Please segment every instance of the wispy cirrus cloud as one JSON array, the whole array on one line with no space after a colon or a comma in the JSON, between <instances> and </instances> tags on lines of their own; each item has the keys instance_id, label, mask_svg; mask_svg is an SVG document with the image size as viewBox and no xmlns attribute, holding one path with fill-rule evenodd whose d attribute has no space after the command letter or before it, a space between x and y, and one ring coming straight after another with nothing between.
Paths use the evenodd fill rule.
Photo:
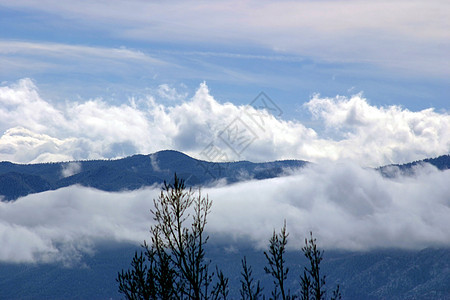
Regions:
<instances>
[{"instance_id":1,"label":"wispy cirrus cloud","mask_svg":"<svg viewBox=\"0 0 450 300\"><path fill-rule=\"evenodd\" d=\"M447 1L440 0L426 1L388 1L364 2L356 0L348 1L321 1L317 2L305 1L248 1L244 2L234 1L198 2L185 1L165 2L130 1L126 3L119 1L110 1L107 6L98 1L84 1L71 4L50 0L37 3L27 1L8 1L2 4L7 7L24 8L46 12L62 18L70 18L81 25L88 24L112 37L146 41L204 45L219 47L235 47L236 43L243 46L259 47L279 53L290 53L320 61L355 63L367 63L385 68L403 71L415 71L437 76L448 75L449 31L449 5Z\"/></svg>"},{"instance_id":2,"label":"wispy cirrus cloud","mask_svg":"<svg viewBox=\"0 0 450 300\"><path fill-rule=\"evenodd\" d=\"M145 67L150 68L156 66L166 66L169 64L161 60L153 57L140 51L124 48L117 48L99 47L43 42L14 41L6 40L0 40L0 61L4 61L0 74L6 76L17 73L22 75L25 71L28 75L35 74L58 72L58 73L69 72L80 72L86 74L99 74L110 72L111 75L124 73L125 65L128 72L133 73L133 69L141 69Z\"/></svg>"},{"instance_id":3,"label":"wispy cirrus cloud","mask_svg":"<svg viewBox=\"0 0 450 300\"><path fill-rule=\"evenodd\" d=\"M116 59L128 59L137 60L142 62L161 63L162 62L143 53L144 52L123 48L92 47L88 46L64 44L52 43L44 43L20 41L4 41L0 41L0 54L9 54L44 55L60 57L69 57L82 58L86 56L91 57L100 57Z\"/></svg>"}]
</instances>

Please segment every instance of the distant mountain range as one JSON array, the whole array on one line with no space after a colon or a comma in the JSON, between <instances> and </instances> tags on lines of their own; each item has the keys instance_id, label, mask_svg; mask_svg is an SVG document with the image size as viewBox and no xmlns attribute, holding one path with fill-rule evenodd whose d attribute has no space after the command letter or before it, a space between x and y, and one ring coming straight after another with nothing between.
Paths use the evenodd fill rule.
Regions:
<instances>
[{"instance_id":1,"label":"distant mountain range","mask_svg":"<svg viewBox=\"0 0 450 300\"><path fill-rule=\"evenodd\" d=\"M0 162L0 193L4 201L10 201L29 194L52 190L77 184L106 191L134 190L145 186L149 186L171 180L175 172L191 186L206 185L216 180L225 180L230 183L251 179L264 179L277 177L285 175L287 171L304 167L308 162L300 160L288 160L260 163L253 163L248 161L230 162L209 162L195 159L177 151L166 150L147 155L137 155L115 160L98 160L32 164L16 164L9 162ZM446 155L436 158L423 160L402 165L393 165L382 167L378 169L384 176L394 176L399 173L404 174L410 174L416 164L429 163L441 170L450 168L450 156Z\"/></svg>"},{"instance_id":2,"label":"distant mountain range","mask_svg":"<svg viewBox=\"0 0 450 300\"><path fill-rule=\"evenodd\" d=\"M399 165L400 164L393 164L377 168L384 176L389 177L393 177L399 175L413 175L415 171L415 168L426 163L434 166L440 170L445 170L450 168L450 155L445 155L435 158L429 158L422 160Z\"/></svg>"},{"instance_id":3,"label":"distant mountain range","mask_svg":"<svg viewBox=\"0 0 450 300\"><path fill-rule=\"evenodd\" d=\"M254 163L247 161L217 163L198 160L177 151L166 150L147 155L137 155L115 160L101 160L32 164L16 164L8 162L0 162L0 194L7 200L13 200L26 195L60 188L76 184L94 188L105 191L135 190L144 186L149 186L172 180L175 172L179 177L185 179L188 186L205 185L216 180L224 179L229 183L250 179L263 179L281 176L289 169L297 169L305 166L308 162L297 160L289 160L261 163Z\"/></svg>"}]
</instances>

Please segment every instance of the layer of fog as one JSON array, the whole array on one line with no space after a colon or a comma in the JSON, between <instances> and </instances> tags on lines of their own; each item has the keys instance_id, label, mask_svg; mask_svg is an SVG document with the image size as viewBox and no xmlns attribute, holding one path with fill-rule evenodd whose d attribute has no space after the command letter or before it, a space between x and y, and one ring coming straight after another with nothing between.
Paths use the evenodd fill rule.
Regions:
<instances>
[{"instance_id":1,"label":"layer of fog","mask_svg":"<svg viewBox=\"0 0 450 300\"><path fill-rule=\"evenodd\" d=\"M37 87L28 79L24 79L15 84L0 87L0 159L21 163L122 157L138 153L147 154L166 149L175 149L200 159L211 160L200 154L212 142L228 154L228 160L270 161L280 159L301 159L309 161L351 159L364 166L374 167L391 163L402 163L447 154L450 148L450 117L447 112L436 112L432 108L415 112L396 106L381 107L373 106L360 94L349 97L326 98L315 95L301 107L310 113L315 122L322 131L308 127L298 120L287 121L282 119L282 110L291 109L283 107L281 98L277 103L255 102L252 106L236 105L229 102L221 103L213 99L205 83L201 84L194 96L190 100L165 86L161 86L161 93L142 99L132 99L121 105L112 105L101 99L95 99L54 104L41 98ZM220 133L230 126L246 131L252 141L245 150L233 149L220 138ZM156 97L165 97L173 100L169 106L162 105Z\"/></svg>"},{"instance_id":2,"label":"layer of fog","mask_svg":"<svg viewBox=\"0 0 450 300\"><path fill-rule=\"evenodd\" d=\"M384 178L376 171L360 167L350 162L338 164L331 163L313 165L285 177L204 188L201 194L208 195L214 202L208 221L207 230L213 241L219 239L224 246L238 248L242 240L257 248L264 248L274 229L279 231L285 218L290 236L290 247L298 249L309 232L313 231L321 247L328 249L364 250L389 247L415 249L450 246L450 170L440 171L428 165L418 168L413 177ZM130 242L138 244L149 239L149 228L153 221L150 212L152 201L159 193L159 188L147 188L131 192L109 193L78 186L26 196L14 202L0 202L0 261L17 262L47 262L58 261L69 263L95 251L97 242Z\"/></svg>"}]
</instances>

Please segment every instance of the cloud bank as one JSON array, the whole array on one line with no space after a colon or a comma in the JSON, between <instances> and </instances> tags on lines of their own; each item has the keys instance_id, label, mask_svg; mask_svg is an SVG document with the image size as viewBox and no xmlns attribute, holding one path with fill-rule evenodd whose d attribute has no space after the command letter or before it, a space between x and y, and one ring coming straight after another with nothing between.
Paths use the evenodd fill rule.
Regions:
<instances>
[{"instance_id":1,"label":"cloud bank","mask_svg":"<svg viewBox=\"0 0 450 300\"><path fill-rule=\"evenodd\" d=\"M65 263L70 263L79 259L81 254L93 252L93 243L100 241L115 241L142 242L146 235L151 224L151 220L149 212L153 197L157 196L156 190L149 190L127 193L106 193L91 189L75 186L66 188L51 192L31 195L13 202L0 202L0 239L2 243L0 261L21 262L48 262L59 261Z\"/></svg>"},{"instance_id":2,"label":"cloud bank","mask_svg":"<svg viewBox=\"0 0 450 300\"><path fill-rule=\"evenodd\" d=\"M268 161L280 159L303 159L308 161L351 159L365 166L376 166L392 163L401 163L449 153L450 145L450 117L447 112L436 112L432 108L416 112L397 106L376 107L372 105L360 94L349 97L323 98L317 95L302 106L310 112L314 122L326 129L322 131L308 127L296 120L282 120L282 110L273 102L260 100L248 106L238 106L229 102L221 103L214 99L205 83L201 84L194 96L187 100L176 99L182 96L167 86L160 88L164 96L175 100L164 106L152 95L137 99L129 99L128 103L117 105L110 104L101 99L94 99L54 104L42 98L37 88L30 79L24 79L14 84L0 87L0 159L23 163L123 157L137 153L151 153L165 149L177 149L197 158L209 160L201 154L212 143L226 154L226 160ZM243 131L243 137L235 135Z\"/></svg>"},{"instance_id":3,"label":"cloud bank","mask_svg":"<svg viewBox=\"0 0 450 300\"><path fill-rule=\"evenodd\" d=\"M414 177L383 178L378 172L348 162L339 164L332 163L312 165L289 176L259 181L249 181L231 185L206 188L201 191L203 195L208 194L213 201L212 211L208 220L207 230L213 241L218 239L227 246L239 247L242 240L257 248L265 247L274 229L278 231L286 218L290 239L289 246L298 250L311 229L322 247L329 249L363 250L390 247L416 249L433 246L450 247L450 185L450 170L440 171L429 165L418 167ZM152 223L150 212L152 201L159 193L159 188L148 188L131 192L109 193L78 186L73 186L65 188L24 197L14 202L0 202L0 261L17 262L62 262L67 264L82 259L82 255L94 252L96 243L104 241L141 243L145 239L149 239L148 229Z\"/></svg>"}]
</instances>

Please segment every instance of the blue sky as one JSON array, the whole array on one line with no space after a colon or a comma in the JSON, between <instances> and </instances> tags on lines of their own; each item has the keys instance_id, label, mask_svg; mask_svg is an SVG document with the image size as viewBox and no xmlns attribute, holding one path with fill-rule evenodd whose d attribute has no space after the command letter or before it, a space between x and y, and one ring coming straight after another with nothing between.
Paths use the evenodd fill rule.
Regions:
<instances>
[{"instance_id":1,"label":"blue sky","mask_svg":"<svg viewBox=\"0 0 450 300\"><path fill-rule=\"evenodd\" d=\"M0 1L0 81L4 88L16 89L19 81L27 77L35 85L28 90L39 93L39 99L67 116L69 103L82 103L95 99L113 107L128 105L131 99L154 98L155 103L169 109L191 101L202 83L206 83L210 95L220 104L230 103L238 107L249 104L262 90L283 110L282 121L300 124L315 131L323 139L331 139L337 142L357 129L335 132L323 118L313 118L307 104L315 97L331 99L341 96L348 100L358 94L368 106L380 110L395 106L412 113L432 108L448 124L450 69L450 9L447 1L296 1L172 1L168 3L156 1L27 1ZM67 154L57 156L37 154L20 160L24 162L45 160L114 157L175 147L194 156L205 146L193 149L172 141L152 147L137 147L135 142L122 153L107 150L90 156ZM439 150L380 156L368 164L399 162L447 153L449 144L446 137ZM285 158L316 159L297 149L283 151L277 145L270 155L263 155L253 148L253 153L235 159L263 160ZM25 118L23 124L0 123L2 132L18 127L59 139L70 138L71 134L35 130ZM17 156L4 155L0 158L19 161ZM320 157L343 158L335 152Z\"/></svg>"}]
</instances>

